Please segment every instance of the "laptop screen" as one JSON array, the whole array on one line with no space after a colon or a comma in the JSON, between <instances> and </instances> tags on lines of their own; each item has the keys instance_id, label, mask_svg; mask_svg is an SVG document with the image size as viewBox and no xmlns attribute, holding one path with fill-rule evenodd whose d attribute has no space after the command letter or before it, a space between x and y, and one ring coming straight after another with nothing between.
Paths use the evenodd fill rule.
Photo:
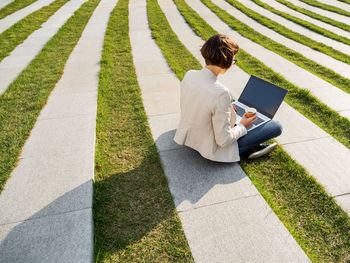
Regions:
<instances>
[{"instance_id":1,"label":"laptop screen","mask_svg":"<svg viewBox=\"0 0 350 263\"><path fill-rule=\"evenodd\" d=\"M252 75L249 80L244 89L238 100L240 102L248 106L249 107L253 107L257 109L257 111L263 114L272 119L282 102L287 93L287 90L280 87L267 81L261 79L253 75Z\"/></svg>"}]
</instances>

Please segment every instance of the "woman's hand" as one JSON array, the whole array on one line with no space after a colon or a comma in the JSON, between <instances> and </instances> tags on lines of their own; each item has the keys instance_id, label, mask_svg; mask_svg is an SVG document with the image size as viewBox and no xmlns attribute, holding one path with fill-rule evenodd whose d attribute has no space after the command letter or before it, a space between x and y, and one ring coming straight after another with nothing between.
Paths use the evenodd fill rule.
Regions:
<instances>
[{"instance_id":1,"label":"woman's hand","mask_svg":"<svg viewBox=\"0 0 350 263\"><path fill-rule=\"evenodd\" d=\"M244 114L240 122L242 124L247 128L245 129L249 129L257 119L257 115L256 114L251 117L246 117L246 114Z\"/></svg>"}]
</instances>

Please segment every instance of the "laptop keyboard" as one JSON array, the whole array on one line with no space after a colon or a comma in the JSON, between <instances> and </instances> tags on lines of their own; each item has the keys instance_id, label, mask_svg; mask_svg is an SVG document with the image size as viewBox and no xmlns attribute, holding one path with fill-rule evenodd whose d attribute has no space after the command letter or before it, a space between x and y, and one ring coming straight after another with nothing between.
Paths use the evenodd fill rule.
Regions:
<instances>
[{"instance_id":1,"label":"laptop keyboard","mask_svg":"<svg viewBox=\"0 0 350 263\"><path fill-rule=\"evenodd\" d=\"M241 107L235 104L235 106L237 109L237 115L239 115L241 117L244 115L245 111L246 110ZM254 123L255 125L259 125L260 123L264 122L264 120L258 117L256 121Z\"/></svg>"},{"instance_id":2,"label":"laptop keyboard","mask_svg":"<svg viewBox=\"0 0 350 263\"><path fill-rule=\"evenodd\" d=\"M237 110L236 114L240 116L241 117L244 115L245 111L243 108L235 104L235 106Z\"/></svg>"},{"instance_id":3,"label":"laptop keyboard","mask_svg":"<svg viewBox=\"0 0 350 263\"><path fill-rule=\"evenodd\" d=\"M255 120L254 125L258 125L263 122L264 122L264 120L258 117L256 121Z\"/></svg>"}]
</instances>

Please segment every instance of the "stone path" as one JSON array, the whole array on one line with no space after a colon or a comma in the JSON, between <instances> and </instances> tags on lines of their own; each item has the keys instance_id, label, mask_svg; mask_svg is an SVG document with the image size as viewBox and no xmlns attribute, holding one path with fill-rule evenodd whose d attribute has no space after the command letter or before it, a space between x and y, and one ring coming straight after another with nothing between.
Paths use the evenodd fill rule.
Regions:
<instances>
[{"instance_id":1,"label":"stone path","mask_svg":"<svg viewBox=\"0 0 350 263\"><path fill-rule=\"evenodd\" d=\"M129 8L130 34L134 60L139 83L141 88L144 103L151 127L175 203L178 212L193 255L196 262L255 262L260 261L277 262L310 262L306 256L241 169L237 163L227 164L219 164L202 159L198 153L186 147L180 147L173 142L174 129L178 123L179 113L179 81L170 70L161 52L151 36L148 26L146 10L146 0L141 1L131 1ZM158 1L163 5L168 1Z\"/></svg>"},{"instance_id":2,"label":"stone path","mask_svg":"<svg viewBox=\"0 0 350 263\"><path fill-rule=\"evenodd\" d=\"M343 36L350 39L350 32L344 30L329 24L313 18L298 12L274 0L260 0L263 2L270 5L271 6L276 9L285 13L301 19L309 22L320 27L328 30L332 32L341 36Z\"/></svg>"},{"instance_id":3,"label":"stone path","mask_svg":"<svg viewBox=\"0 0 350 263\"><path fill-rule=\"evenodd\" d=\"M289 81L299 87L307 89L322 102L343 116L350 119L350 94L343 91L316 76L277 54L263 47L248 39L243 37L239 34L235 32L234 37L246 51L261 61L276 72L282 75ZM209 22L211 26L221 33L232 32L232 29L228 26L198 0L186 2L196 10L199 8L202 18ZM229 14L237 16L232 11L232 6L223 0L213 0L214 3L219 5L222 8L228 10Z\"/></svg>"},{"instance_id":4,"label":"stone path","mask_svg":"<svg viewBox=\"0 0 350 263\"><path fill-rule=\"evenodd\" d=\"M303 8L318 14L332 19L349 25L350 23L350 17L349 17L342 15L329 11L316 7L309 5L305 4L305 3L298 0L288 0L288 2L290 2L296 6Z\"/></svg>"},{"instance_id":5,"label":"stone path","mask_svg":"<svg viewBox=\"0 0 350 263\"><path fill-rule=\"evenodd\" d=\"M55 0L37 0L37 1L30 5L16 12L9 15L3 19L0 20L0 33L4 32L7 29L28 15L43 7L48 5L54 1Z\"/></svg>"},{"instance_id":6,"label":"stone path","mask_svg":"<svg viewBox=\"0 0 350 263\"><path fill-rule=\"evenodd\" d=\"M335 197L335 199L342 208L350 214L350 182L348 178L350 177L350 152L348 148L343 145L287 104L283 103L275 117L276 120L280 121L284 129L282 135L276 139L290 155L324 186L330 195ZM181 41L204 66L204 64L198 49L204 42L194 34L177 10L176 6L169 0L164 0L160 5L166 15L170 25ZM245 47L246 41L241 45L242 37L238 39L238 34L232 30L224 27L226 25L198 0L186 0L187 3L200 15L213 26L213 28L219 32L223 32L239 42L241 48L247 51ZM221 81L229 88L235 97L239 97L250 76L236 66L220 77ZM264 52L262 49L258 52Z\"/></svg>"},{"instance_id":7,"label":"stone path","mask_svg":"<svg viewBox=\"0 0 350 263\"><path fill-rule=\"evenodd\" d=\"M13 81L29 64L41 50L49 39L50 39L56 34L59 29L74 13L86 0L71 0L63 6L44 23L42 25L39 29L35 31L21 44L17 46L15 50L12 51L10 55L4 58L0 63L0 76L1 80L0 85L0 95L4 92Z\"/></svg>"},{"instance_id":8,"label":"stone path","mask_svg":"<svg viewBox=\"0 0 350 263\"><path fill-rule=\"evenodd\" d=\"M343 75L348 78L350 78L350 65L333 58L298 42L290 39L264 26L240 12L240 11L229 4L224 0L218 0L217 3L221 3L220 6L225 6L225 10L231 9L229 13L234 14L236 18L249 25L255 30L266 36L267 36L284 45L302 54L306 57L324 66L329 68L338 73ZM346 54L350 54L350 46L319 34L271 12L263 8L251 1L247 1L237 0L250 9L290 29L295 32L340 51Z\"/></svg>"},{"instance_id":9,"label":"stone path","mask_svg":"<svg viewBox=\"0 0 350 263\"><path fill-rule=\"evenodd\" d=\"M10 3L14 1L15 0L2 0L0 3L0 9L1 9Z\"/></svg>"},{"instance_id":10,"label":"stone path","mask_svg":"<svg viewBox=\"0 0 350 263\"><path fill-rule=\"evenodd\" d=\"M0 220L0 262L91 262L93 258L93 229L92 206L94 169L95 129L99 64L105 31L110 13L116 4L118 0L102 0L91 17L77 45L67 61L64 73L51 94L47 104L41 112L37 122L24 146L18 165L13 172L0 196L1 215Z\"/></svg>"},{"instance_id":11,"label":"stone path","mask_svg":"<svg viewBox=\"0 0 350 263\"><path fill-rule=\"evenodd\" d=\"M350 12L350 5L346 3L335 0L317 0L318 2L329 5L337 7L342 9L348 12Z\"/></svg>"}]
</instances>

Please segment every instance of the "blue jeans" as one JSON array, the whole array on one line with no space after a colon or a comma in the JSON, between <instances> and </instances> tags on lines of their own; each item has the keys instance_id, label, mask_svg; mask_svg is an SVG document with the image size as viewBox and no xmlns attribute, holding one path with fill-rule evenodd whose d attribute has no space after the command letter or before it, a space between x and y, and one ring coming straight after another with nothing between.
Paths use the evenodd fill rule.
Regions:
<instances>
[{"instance_id":1,"label":"blue jeans","mask_svg":"<svg viewBox=\"0 0 350 263\"><path fill-rule=\"evenodd\" d=\"M245 153L246 152L252 149L262 143L278 136L282 133L282 127L280 123L276 121L271 120L250 131L244 136L238 139L239 154Z\"/></svg>"}]
</instances>

